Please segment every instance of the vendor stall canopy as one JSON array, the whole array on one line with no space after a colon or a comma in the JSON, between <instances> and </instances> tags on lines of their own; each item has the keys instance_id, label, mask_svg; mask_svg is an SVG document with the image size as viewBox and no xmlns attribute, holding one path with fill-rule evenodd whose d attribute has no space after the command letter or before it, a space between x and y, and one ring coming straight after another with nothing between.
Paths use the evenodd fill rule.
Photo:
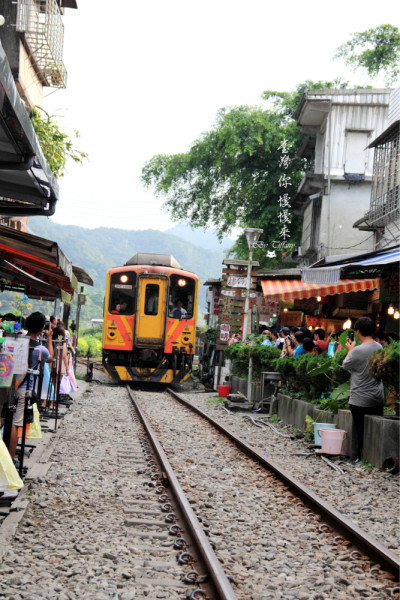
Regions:
<instances>
[{"instance_id":1,"label":"vendor stall canopy","mask_svg":"<svg viewBox=\"0 0 400 600\"><path fill-rule=\"evenodd\" d=\"M26 109L18 93L5 52L0 41L0 214L4 216L23 216L42 215L49 216L54 214L59 194L58 184L44 157L38 140Z\"/></svg>"},{"instance_id":2,"label":"vendor stall canopy","mask_svg":"<svg viewBox=\"0 0 400 600\"><path fill-rule=\"evenodd\" d=\"M56 242L0 225L0 276L4 281L3 286L11 289L15 286L25 286L25 293L31 297L60 298L66 302L70 302L73 294L77 289L77 281L83 282L88 285L93 285L93 280L82 268L72 264L62 251Z\"/></svg>"},{"instance_id":3,"label":"vendor stall canopy","mask_svg":"<svg viewBox=\"0 0 400 600\"><path fill-rule=\"evenodd\" d=\"M300 280L276 280L272 281L268 280L261 281L262 288L264 295L269 297L274 296L281 300L290 301L295 299L308 298L316 296L325 296L346 293L370 290L379 289L379 279L350 279L342 280L336 284L328 284L304 283Z\"/></svg>"}]
</instances>

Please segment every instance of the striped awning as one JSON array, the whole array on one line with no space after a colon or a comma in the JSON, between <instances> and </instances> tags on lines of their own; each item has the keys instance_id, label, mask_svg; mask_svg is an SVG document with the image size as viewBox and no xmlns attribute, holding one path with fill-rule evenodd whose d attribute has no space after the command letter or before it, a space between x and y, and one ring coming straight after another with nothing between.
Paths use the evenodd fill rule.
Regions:
<instances>
[{"instance_id":1,"label":"striped awning","mask_svg":"<svg viewBox=\"0 0 400 600\"><path fill-rule=\"evenodd\" d=\"M288 301L298 298L308 298L316 296L325 296L337 294L361 291L379 289L380 279L348 279L346 280L341 280L336 284L327 284L305 283L300 280L267 280L261 281L263 292L266 297L275 296L281 300Z\"/></svg>"}]
</instances>

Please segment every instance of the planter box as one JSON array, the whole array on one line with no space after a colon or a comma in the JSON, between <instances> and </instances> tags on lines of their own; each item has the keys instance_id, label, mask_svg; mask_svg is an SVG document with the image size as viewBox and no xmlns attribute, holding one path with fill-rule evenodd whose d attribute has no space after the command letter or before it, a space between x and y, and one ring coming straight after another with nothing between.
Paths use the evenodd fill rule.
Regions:
<instances>
[{"instance_id":1,"label":"planter box","mask_svg":"<svg viewBox=\"0 0 400 600\"><path fill-rule=\"evenodd\" d=\"M353 459L357 457L357 439L353 422L351 411L347 409L339 409L337 415L337 428L341 429L346 431L346 437L343 444L343 450L345 454Z\"/></svg>"},{"instance_id":2,"label":"planter box","mask_svg":"<svg viewBox=\"0 0 400 600\"><path fill-rule=\"evenodd\" d=\"M236 393L240 392L247 398L247 384L248 384L247 380L242 379L236 376L231 376L231 393ZM252 402L259 402L261 399L261 390L260 383L252 383Z\"/></svg>"},{"instance_id":3,"label":"planter box","mask_svg":"<svg viewBox=\"0 0 400 600\"><path fill-rule=\"evenodd\" d=\"M306 430L305 418L307 414L319 422L334 423L338 426L338 416L328 411L323 411L314 404L303 400L293 398L289 396L279 393L278 396L278 414L283 422L289 424L303 432Z\"/></svg>"},{"instance_id":4,"label":"planter box","mask_svg":"<svg viewBox=\"0 0 400 600\"><path fill-rule=\"evenodd\" d=\"M340 409L337 414L327 411L323 411L316 405L306 401L293 398L282 393L278 393L277 412L283 423L289 424L301 431L305 432L305 418L307 414L319 422L335 423L337 428L346 431L346 438L343 445L343 451L345 455L355 458L357 452L355 431L350 410ZM367 462L379 468L389 468L399 463L400 417L387 415L383 417L375 416L365 416L365 424L363 458ZM247 381L232 375L231 380L231 389L232 393L240 392L247 397ZM261 401L261 391L259 383L252 383L253 402Z\"/></svg>"},{"instance_id":5,"label":"planter box","mask_svg":"<svg viewBox=\"0 0 400 600\"><path fill-rule=\"evenodd\" d=\"M337 414L327 411L323 411L316 405L306 401L290 397L280 393L278 396L278 413L282 421L304 432L306 428L305 423L306 414L318 422L335 423L337 428L346 431L346 437L343 444L343 450L344 454L351 457L355 457L356 453L356 438L351 414L350 410L340 409Z\"/></svg>"},{"instance_id":6,"label":"planter box","mask_svg":"<svg viewBox=\"0 0 400 600\"><path fill-rule=\"evenodd\" d=\"M378 416L366 415L365 420L363 458L367 462L381 468L391 468L399 464L399 449L400 421L399 417L392 415Z\"/></svg>"}]
</instances>

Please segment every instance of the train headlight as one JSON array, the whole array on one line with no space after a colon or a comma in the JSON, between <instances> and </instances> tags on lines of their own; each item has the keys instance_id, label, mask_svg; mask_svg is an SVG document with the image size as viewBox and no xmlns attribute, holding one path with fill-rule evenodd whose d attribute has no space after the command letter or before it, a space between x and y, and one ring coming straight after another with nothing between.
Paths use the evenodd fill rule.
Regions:
<instances>
[{"instance_id":1,"label":"train headlight","mask_svg":"<svg viewBox=\"0 0 400 600\"><path fill-rule=\"evenodd\" d=\"M128 276L124 274L120 276L120 280L122 283L126 283L128 280Z\"/></svg>"},{"instance_id":2,"label":"train headlight","mask_svg":"<svg viewBox=\"0 0 400 600\"><path fill-rule=\"evenodd\" d=\"M184 279L179 279L177 282L178 286L183 287L185 287L187 285L187 281Z\"/></svg>"}]
</instances>

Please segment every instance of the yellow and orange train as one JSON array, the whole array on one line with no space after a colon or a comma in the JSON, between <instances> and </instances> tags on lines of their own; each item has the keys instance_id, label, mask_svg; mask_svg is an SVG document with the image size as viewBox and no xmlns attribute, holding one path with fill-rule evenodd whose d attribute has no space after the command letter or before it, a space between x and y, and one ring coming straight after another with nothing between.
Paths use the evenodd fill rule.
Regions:
<instances>
[{"instance_id":1,"label":"yellow and orange train","mask_svg":"<svg viewBox=\"0 0 400 600\"><path fill-rule=\"evenodd\" d=\"M104 369L114 381L181 382L188 378L191 372L195 348L196 322L199 280L195 274L184 270L171 255L138 253L123 266L110 269L107 274L104 313L102 356Z\"/></svg>"}]
</instances>

